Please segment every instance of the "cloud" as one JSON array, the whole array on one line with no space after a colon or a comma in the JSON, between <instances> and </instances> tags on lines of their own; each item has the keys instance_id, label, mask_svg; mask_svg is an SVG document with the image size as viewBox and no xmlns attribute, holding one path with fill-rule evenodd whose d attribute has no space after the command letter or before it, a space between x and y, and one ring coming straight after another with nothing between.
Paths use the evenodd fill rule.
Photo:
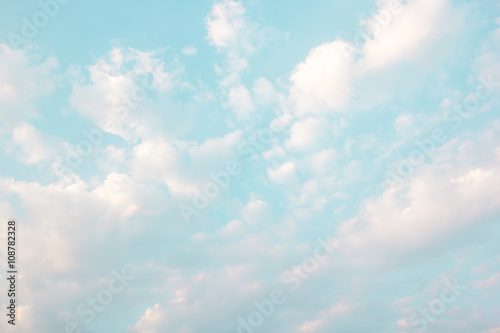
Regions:
<instances>
[{"instance_id":1,"label":"cloud","mask_svg":"<svg viewBox=\"0 0 500 333\"><path fill-rule=\"evenodd\" d=\"M311 321L306 322L298 328L299 332L309 333L316 332L324 331L326 326L327 322L333 320L337 317L345 315L351 310L351 306L347 304L338 303L340 304L336 304L330 308L323 310L320 314L319 319Z\"/></svg>"},{"instance_id":2,"label":"cloud","mask_svg":"<svg viewBox=\"0 0 500 333\"><path fill-rule=\"evenodd\" d=\"M256 199L246 204L242 211L243 220L249 223L253 224L257 224L264 223L269 220L270 215L270 211L269 204L261 200Z\"/></svg>"},{"instance_id":3,"label":"cloud","mask_svg":"<svg viewBox=\"0 0 500 333\"><path fill-rule=\"evenodd\" d=\"M482 289L492 288L495 287L500 286L500 273L495 273L497 274L492 275L489 279L481 281L477 281L477 288Z\"/></svg>"},{"instance_id":4,"label":"cloud","mask_svg":"<svg viewBox=\"0 0 500 333\"><path fill-rule=\"evenodd\" d=\"M328 333L334 331L382 332L411 330L409 316L441 291L435 276L474 276L472 291L446 313L449 324L437 319L428 332L497 331L499 311L490 307L498 297L497 258L491 259L492 247L498 244L495 219L500 214L500 125L494 112L482 114L438 150L434 159L415 169L415 173L399 184L382 184L381 166L373 157L405 141L424 134L421 123L434 116L410 110L431 107L444 91L433 90L434 70L445 63L453 67L464 67L448 52L456 37L462 37L464 18L473 5L453 6L446 0L407 0L388 26L373 35L350 57L344 53L353 43L338 39L304 50L299 35L291 40L293 50L308 56L280 77L268 79L267 49L257 71L250 72L252 57L277 34L253 19L268 13L253 11L255 2L215 0L205 21L207 40L222 59L212 74L210 62L197 64L195 74L200 83L186 82L179 61L202 50L189 44L170 62L163 53L116 47L86 66L72 65L60 75L56 58L42 59L28 52L15 52L4 46L0 54L0 113L4 132L13 134L1 143L24 164L19 172L30 180L0 177L0 219L19 217L22 244L29 244L28 251L19 251L23 270L18 288L29 297L19 308L20 332L62 331L69 319L83 323L74 308L106 284L110 270L129 265L138 279L84 331L175 332L236 332L239 317L247 318L275 287L288 291L280 276L289 269L300 275L298 265L315 252L317 238L331 237L337 245L338 256L322 263L303 283L301 288L264 321L263 331L278 332ZM275 111L284 112L290 121L261 155L257 154L211 207L200 216L201 223L185 226L177 211L179 202L190 202L211 178L210 173L224 170L228 161L239 160L240 143L251 140L240 128L256 127L269 120ZM102 119L109 119L96 164L83 164L80 175L73 173L54 181L39 171L46 161L60 161L64 148L75 148L41 129L58 127L58 134L72 136L64 121L101 126ZM498 28L478 47L466 47L463 56L475 60L471 72L484 75L499 73ZM72 109L62 118L45 110L68 100ZM462 70L445 75L452 90L462 83L451 79L471 74ZM7 161L1 170L17 169L20 164L16 161ZM218 123L208 116L214 109L225 117ZM377 1L378 12L390 7L389 1ZM65 88L53 95L55 87L70 86L69 100ZM377 15L359 23L363 30ZM210 54L196 60L212 62ZM369 270L392 265L391 270ZM291 14L283 11L280 23ZM367 111L359 117L352 116L359 110ZM0 238L0 247L5 248L5 238ZM42 122L31 121L42 114ZM485 130L484 119L491 121Z\"/></svg>"},{"instance_id":5,"label":"cloud","mask_svg":"<svg viewBox=\"0 0 500 333\"><path fill-rule=\"evenodd\" d=\"M247 10L240 1L225 0L214 3L210 12L205 20L207 31L207 38L211 45L217 46L217 51L224 56L222 66L216 65L216 73L223 78L220 82L223 97L226 101L225 106L235 112L237 119L248 119L255 110L255 103L249 89L242 82L242 76L249 67L249 58L256 53L267 43L271 40L277 38L279 34L272 29L262 27L257 23L249 20ZM258 102L262 102L262 93L267 94L271 93L269 85L263 86L264 81L257 81L257 93Z\"/></svg>"},{"instance_id":6,"label":"cloud","mask_svg":"<svg viewBox=\"0 0 500 333\"><path fill-rule=\"evenodd\" d=\"M141 318L132 328L134 331L144 333L154 333L158 332L155 327L159 327L159 324L162 318L165 314L160 310L160 304L156 304L152 307L147 309L145 313L141 317Z\"/></svg>"},{"instance_id":7,"label":"cloud","mask_svg":"<svg viewBox=\"0 0 500 333\"><path fill-rule=\"evenodd\" d=\"M254 83L252 90L255 102L259 107L267 107L276 105L283 102L283 95L277 92L274 86L271 82L264 78L258 78Z\"/></svg>"},{"instance_id":8,"label":"cloud","mask_svg":"<svg viewBox=\"0 0 500 333\"><path fill-rule=\"evenodd\" d=\"M203 185L209 180L209 173L224 170L227 163L236 157L236 148L241 140L241 131L235 131L218 138L207 139L199 144L195 142L178 140L170 142L162 138L153 138L145 140L133 148L131 166L134 177L141 180L151 180L165 183L169 188L170 193L175 196L192 196Z\"/></svg>"},{"instance_id":9,"label":"cloud","mask_svg":"<svg viewBox=\"0 0 500 333\"><path fill-rule=\"evenodd\" d=\"M347 64L345 56L341 51L345 44L343 41L336 41L323 44L312 49L308 55L305 61L296 66L290 77L292 85L290 92L290 98L294 104L296 114L300 116L310 113L315 114L323 114L330 110L339 110L346 107L350 98L351 92L351 70Z\"/></svg>"},{"instance_id":10,"label":"cloud","mask_svg":"<svg viewBox=\"0 0 500 333\"><path fill-rule=\"evenodd\" d=\"M296 121L292 126L290 132L290 138L284 143L288 148L303 151L313 151L323 147L331 146L335 132L338 132L337 127L333 122L331 122L324 118L319 118L312 117L305 119Z\"/></svg>"},{"instance_id":11,"label":"cloud","mask_svg":"<svg viewBox=\"0 0 500 333\"><path fill-rule=\"evenodd\" d=\"M212 331L229 331L236 330L237 324L236 318L245 312L244 306L239 305L237 300L250 299L262 288L255 284L250 276L255 276L252 267L241 265L227 265L224 269L210 269L191 275L180 272L170 272L169 277L165 279L164 284L170 292L171 296L158 305L154 305L146 310L139 321L131 328L132 332L158 332L167 330L174 332L190 332L204 330L209 324ZM188 320L194 316L198 319L196 321Z\"/></svg>"},{"instance_id":12,"label":"cloud","mask_svg":"<svg viewBox=\"0 0 500 333\"><path fill-rule=\"evenodd\" d=\"M21 150L21 158L23 162L29 165L51 160L61 149L61 147L57 147L57 144L54 139L50 138L46 135L33 127L32 125L24 123L13 130L13 143L19 146Z\"/></svg>"},{"instance_id":13,"label":"cloud","mask_svg":"<svg viewBox=\"0 0 500 333\"><path fill-rule=\"evenodd\" d=\"M495 124L475 142L462 142L458 145L462 152L454 163L445 158L437 163L423 168L415 175L405 182L389 186L380 196L366 201L357 217L340 225L337 237L343 241L342 248L346 255L360 260L364 263L383 264L396 261L411 253L422 251L432 245L440 249L439 243L456 237L470 226L474 225L478 227L500 211L500 197L495 190L500 184L500 159L484 158L481 164L477 164L477 152L482 151L485 155L497 148L486 136L492 135L496 138L499 134L499 123ZM441 150L440 156L452 156L445 152L453 147L445 145Z\"/></svg>"},{"instance_id":14,"label":"cloud","mask_svg":"<svg viewBox=\"0 0 500 333\"><path fill-rule=\"evenodd\" d=\"M198 52L197 48L194 46L187 46L183 48L182 47L181 53L185 55L192 56L196 55Z\"/></svg>"},{"instance_id":15,"label":"cloud","mask_svg":"<svg viewBox=\"0 0 500 333\"><path fill-rule=\"evenodd\" d=\"M0 44L0 115L1 119L0 126L0 135L5 134L24 122L39 116L35 105L39 98L51 93L60 82L57 72L59 66L57 58L50 57L42 61L37 57L26 51L13 50L8 46L4 44Z\"/></svg>"},{"instance_id":16,"label":"cloud","mask_svg":"<svg viewBox=\"0 0 500 333\"><path fill-rule=\"evenodd\" d=\"M363 57L359 62L359 71L372 71L396 64L402 61L421 62L423 57L428 57L430 50L451 35L455 35L460 26L463 14L460 10L452 7L449 0L418 0L408 2L396 11L397 14L391 13L388 26L380 28L381 32L374 38L367 41L363 48ZM379 9L387 11L390 1Z\"/></svg>"},{"instance_id":17,"label":"cloud","mask_svg":"<svg viewBox=\"0 0 500 333\"><path fill-rule=\"evenodd\" d=\"M227 105L236 112L237 119L250 119L251 115L256 109L251 95L249 90L243 85L238 85L230 88L228 95L228 100Z\"/></svg>"},{"instance_id":18,"label":"cloud","mask_svg":"<svg viewBox=\"0 0 500 333\"><path fill-rule=\"evenodd\" d=\"M103 131L120 136L129 141L135 141L140 137L147 137L158 131L158 127L163 120L148 106L154 92L165 93L169 91L179 84L176 77L178 70L167 72L165 63L155 57L153 52L144 52L133 49L114 48L105 56L97 60L95 64L87 67L90 78L90 82L86 84L74 83L73 90L69 98L70 106L81 115L88 117Z\"/></svg>"},{"instance_id":19,"label":"cloud","mask_svg":"<svg viewBox=\"0 0 500 333\"><path fill-rule=\"evenodd\" d=\"M239 45L244 39L248 37L246 31L248 23L246 20L245 15L246 11L241 2L227 0L214 4L206 20L207 30L207 37L210 41L210 43L216 46L219 50L224 48L235 47ZM244 45L242 46L251 47L248 45Z\"/></svg>"},{"instance_id":20,"label":"cloud","mask_svg":"<svg viewBox=\"0 0 500 333\"><path fill-rule=\"evenodd\" d=\"M483 332L486 333L500 333L500 325L499 327L490 329L490 330Z\"/></svg>"},{"instance_id":21,"label":"cloud","mask_svg":"<svg viewBox=\"0 0 500 333\"><path fill-rule=\"evenodd\" d=\"M280 184L288 183L294 181L296 178L296 166L294 162L287 162L277 167L279 168L272 169L268 169L268 171L267 171L269 179L273 182Z\"/></svg>"},{"instance_id":22,"label":"cloud","mask_svg":"<svg viewBox=\"0 0 500 333\"><path fill-rule=\"evenodd\" d=\"M312 155L310 159L310 164L314 171L320 175L325 174L331 171L334 167L334 163L338 155L334 149L330 148L331 149L326 149Z\"/></svg>"},{"instance_id":23,"label":"cloud","mask_svg":"<svg viewBox=\"0 0 500 333\"><path fill-rule=\"evenodd\" d=\"M360 22L362 30L368 27L368 38L359 31L352 42L340 39L322 44L313 48L304 61L297 65L290 75L289 99L295 114L301 118L309 114L319 115L341 113L351 109L368 109L382 102L390 99L400 91L410 91L424 72L438 65L435 60L452 51L452 46L457 40L464 25L466 9L453 7L448 0L416 0L395 6L393 1L379 1L377 12L368 18L367 22ZM405 64L410 64L415 67L415 71L403 74ZM402 75L412 76L414 80L401 82Z\"/></svg>"}]
</instances>

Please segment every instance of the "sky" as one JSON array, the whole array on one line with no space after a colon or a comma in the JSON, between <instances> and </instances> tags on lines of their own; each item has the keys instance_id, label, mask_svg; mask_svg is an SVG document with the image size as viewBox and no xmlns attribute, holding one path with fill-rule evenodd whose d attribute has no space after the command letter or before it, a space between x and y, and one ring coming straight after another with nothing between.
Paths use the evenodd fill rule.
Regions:
<instances>
[{"instance_id":1,"label":"sky","mask_svg":"<svg viewBox=\"0 0 500 333\"><path fill-rule=\"evenodd\" d=\"M165 333L302 333L413 332L500 333L500 2L496 0L398 0L320 1L232 0L188 1L134 0L84 1L72 0L0 1L0 279L1 331L24 333ZM17 286L15 326L8 322L7 221L17 221Z\"/></svg>"}]
</instances>

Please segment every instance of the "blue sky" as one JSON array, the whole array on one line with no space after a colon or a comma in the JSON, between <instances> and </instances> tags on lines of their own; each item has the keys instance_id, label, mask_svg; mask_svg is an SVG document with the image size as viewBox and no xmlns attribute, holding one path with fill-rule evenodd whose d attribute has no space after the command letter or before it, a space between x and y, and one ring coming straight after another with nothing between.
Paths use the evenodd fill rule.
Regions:
<instances>
[{"instance_id":1,"label":"blue sky","mask_svg":"<svg viewBox=\"0 0 500 333\"><path fill-rule=\"evenodd\" d=\"M500 3L496 1L409 0L405 1L188 1L130 0L120 1L32 0L0 3L0 220L17 219L19 226L19 287L18 321L15 329L2 320L2 331L31 332L251 333L256 332L328 333L333 332L500 332L500 256L498 219L500 215ZM6 288L5 259L1 260L0 279ZM6 228L0 231L0 247L6 248ZM0 297L3 308L8 298Z\"/></svg>"}]
</instances>

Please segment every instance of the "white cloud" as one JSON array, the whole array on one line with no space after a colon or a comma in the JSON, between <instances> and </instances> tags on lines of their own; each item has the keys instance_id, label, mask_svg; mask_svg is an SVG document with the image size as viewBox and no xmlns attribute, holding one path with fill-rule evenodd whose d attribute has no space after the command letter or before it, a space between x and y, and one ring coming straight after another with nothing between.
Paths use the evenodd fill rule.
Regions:
<instances>
[{"instance_id":1,"label":"white cloud","mask_svg":"<svg viewBox=\"0 0 500 333\"><path fill-rule=\"evenodd\" d=\"M246 57L257 51L270 40L277 38L279 34L271 28L263 27L248 18L247 10L241 1L223 0L215 3L205 20L207 32L206 38L209 40L210 44L216 46L219 52L226 52L230 58Z\"/></svg>"},{"instance_id":2,"label":"white cloud","mask_svg":"<svg viewBox=\"0 0 500 333\"><path fill-rule=\"evenodd\" d=\"M33 127L32 125L24 123L13 130L13 142L22 149L21 157L24 163L29 164L33 164L50 160L50 159L54 159L58 151L55 141Z\"/></svg>"},{"instance_id":3,"label":"white cloud","mask_svg":"<svg viewBox=\"0 0 500 333\"><path fill-rule=\"evenodd\" d=\"M169 142L162 138L152 138L144 141L133 148L132 171L136 179L149 180L166 183L172 195L191 196L209 179L209 173L224 170L228 162L236 158L237 148L241 139L241 131L234 131L222 137L208 139L199 144L186 141L178 141Z\"/></svg>"},{"instance_id":4,"label":"white cloud","mask_svg":"<svg viewBox=\"0 0 500 333\"><path fill-rule=\"evenodd\" d=\"M249 90L245 86L241 85L237 85L230 88L228 95L228 106L235 111L236 115L238 119L249 119L254 111L255 113L255 106L251 95Z\"/></svg>"},{"instance_id":5,"label":"white cloud","mask_svg":"<svg viewBox=\"0 0 500 333\"><path fill-rule=\"evenodd\" d=\"M360 71L369 71L382 68L389 65L393 65L403 60L407 60L420 62L422 57L445 36L455 33L461 19L461 13L451 7L449 0L420 0L416 1L410 1L398 10L399 14L392 14L391 21L387 27L382 27L380 33L374 38L367 41L363 48L364 58L360 60ZM388 8L388 5L382 5L381 10Z\"/></svg>"},{"instance_id":6,"label":"white cloud","mask_svg":"<svg viewBox=\"0 0 500 333\"><path fill-rule=\"evenodd\" d=\"M131 328L133 332L161 332L165 331L186 333L206 330L209 324L212 331L217 332L236 330L237 323L226 319L235 318L245 312L244 302L252 302L257 292L261 292L262 286L254 280L255 274L253 266L238 264L240 265L227 265L219 270L209 269L199 273L189 274L178 270L169 272L163 283L168 290L168 294L160 304L148 308L137 323ZM198 319L195 321L189 319L194 317ZM159 271L164 275L165 271Z\"/></svg>"},{"instance_id":7,"label":"white cloud","mask_svg":"<svg viewBox=\"0 0 500 333\"><path fill-rule=\"evenodd\" d=\"M490 330L483 332L486 333L500 333L500 325L499 327L490 329Z\"/></svg>"},{"instance_id":8,"label":"white cloud","mask_svg":"<svg viewBox=\"0 0 500 333\"><path fill-rule=\"evenodd\" d=\"M236 156L236 148L241 141L242 133L239 129L220 137L208 139L200 144L190 147L188 150L191 162L196 168L217 168L222 162L225 167L226 163Z\"/></svg>"},{"instance_id":9,"label":"white cloud","mask_svg":"<svg viewBox=\"0 0 500 333\"><path fill-rule=\"evenodd\" d=\"M415 117L413 114L400 114L395 120L393 125L397 132L405 133L406 132L411 130L414 125Z\"/></svg>"},{"instance_id":10,"label":"white cloud","mask_svg":"<svg viewBox=\"0 0 500 333\"><path fill-rule=\"evenodd\" d=\"M333 170L335 161L337 159L337 155L336 151L332 148L326 149L314 154L310 158L310 164L312 168L320 175L325 174Z\"/></svg>"},{"instance_id":11,"label":"white cloud","mask_svg":"<svg viewBox=\"0 0 500 333\"><path fill-rule=\"evenodd\" d=\"M114 48L104 57L98 60L96 64L89 66L90 83L82 85L81 83L76 82L69 100L71 107L84 116L90 117L101 130L120 136L129 141L134 141L141 137L147 137L154 133L161 122L159 115L147 107L150 96L153 91L164 93L172 89L177 81L176 77L178 70L170 73L165 70L165 63L156 58L153 52L149 53L131 49Z\"/></svg>"},{"instance_id":12,"label":"white cloud","mask_svg":"<svg viewBox=\"0 0 500 333\"><path fill-rule=\"evenodd\" d=\"M35 107L35 103L38 97L51 93L59 81L56 71L58 68L58 60L53 57L47 58L44 62L40 62L39 58L30 55L23 51L16 51L4 44L0 44L0 116L2 120L0 123L0 135L4 134L28 120L37 116L37 111Z\"/></svg>"},{"instance_id":13,"label":"white cloud","mask_svg":"<svg viewBox=\"0 0 500 333\"><path fill-rule=\"evenodd\" d=\"M235 47L246 37L241 35L244 34L248 24L245 18L246 11L241 2L225 0L224 1L214 4L209 15L206 20L207 30L207 37L213 45L215 45L219 50L222 48Z\"/></svg>"},{"instance_id":14,"label":"white cloud","mask_svg":"<svg viewBox=\"0 0 500 333\"><path fill-rule=\"evenodd\" d=\"M261 200L255 199L244 206L242 210L242 214L243 220L249 223L254 224L264 223L269 220L270 215L269 206L266 202Z\"/></svg>"},{"instance_id":15,"label":"white cloud","mask_svg":"<svg viewBox=\"0 0 500 333\"><path fill-rule=\"evenodd\" d=\"M271 82L264 78L260 78L255 81L252 91L255 101L260 107L266 107L275 105L283 100L283 96L277 92L274 86Z\"/></svg>"},{"instance_id":16,"label":"white cloud","mask_svg":"<svg viewBox=\"0 0 500 333\"><path fill-rule=\"evenodd\" d=\"M106 172L110 172L114 170L119 170L126 166L127 153L126 149L120 148L113 146L107 146L104 152L102 152L102 157L99 159L98 164L100 169Z\"/></svg>"},{"instance_id":17,"label":"white cloud","mask_svg":"<svg viewBox=\"0 0 500 333\"><path fill-rule=\"evenodd\" d=\"M181 49L182 54L190 56L196 55L198 52L197 48L196 47L191 45L192 46L187 46Z\"/></svg>"},{"instance_id":18,"label":"white cloud","mask_svg":"<svg viewBox=\"0 0 500 333\"><path fill-rule=\"evenodd\" d=\"M493 87L488 87L495 89L495 93L498 93L499 88L500 74L500 51L498 48L500 41L500 28L497 28L486 37L481 46L481 50L483 53L475 59L472 68L476 74L474 75L478 77L482 76L485 80L494 82Z\"/></svg>"},{"instance_id":19,"label":"white cloud","mask_svg":"<svg viewBox=\"0 0 500 333\"><path fill-rule=\"evenodd\" d=\"M312 49L304 62L297 65L290 77L292 84L290 91L291 100L295 103L295 111L297 115L301 116L308 113L317 114L321 114L325 113L329 110L339 110L346 107L350 98L351 92L351 70L341 49L345 43L342 41L336 41L323 44Z\"/></svg>"},{"instance_id":20,"label":"white cloud","mask_svg":"<svg viewBox=\"0 0 500 333\"><path fill-rule=\"evenodd\" d=\"M296 179L296 166L294 162L287 162L277 167L279 168L272 169L268 169L267 172L270 180L275 183L282 184L290 182Z\"/></svg>"},{"instance_id":21,"label":"white cloud","mask_svg":"<svg viewBox=\"0 0 500 333\"><path fill-rule=\"evenodd\" d=\"M109 173L101 186L94 190L94 194L102 201L108 201L108 207L106 213L102 215L103 219L110 219L117 218L117 222L125 221L132 216L140 211L141 207L138 203L138 197L140 194L136 192L138 190L138 186L132 178L125 174Z\"/></svg>"},{"instance_id":22,"label":"white cloud","mask_svg":"<svg viewBox=\"0 0 500 333\"><path fill-rule=\"evenodd\" d=\"M300 332L309 333L317 332L322 330L329 321L333 320L337 317L345 315L351 310L351 306L347 304L338 303L329 308L324 310L320 312L319 319L314 320L312 321L308 321L304 323L298 328Z\"/></svg>"},{"instance_id":23,"label":"white cloud","mask_svg":"<svg viewBox=\"0 0 500 333\"><path fill-rule=\"evenodd\" d=\"M338 131L336 125L324 118L311 118L296 121L291 128L290 137L284 144L289 148L302 151L311 151L326 146L332 146L333 137Z\"/></svg>"},{"instance_id":24,"label":"white cloud","mask_svg":"<svg viewBox=\"0 0 500 333\"><path fill-rule=\"evenodd\" d=\"M379 25L377 32L363 44L358 35L351 41L338 40L322 44L313 48L304 61L296 66L290 77L291 84L289 97L296 115L300 117L310 114L322 114L343 112L355 102L357 108L369 109L373 105L392 98L397 91L404 91L415 85L422 73L431 70L436 64L435 59L442 57L452 51L452 47L459 37L464 25L466 9L454 8L448 0L414 0L402 5L400 9L389 15L388 24ZM413 81L407 80L401 84L401 75L411 75L399 64L411 64L415 66ZM392 8L391 1L383 1L378 4L378 12L389 13L388 9ZM380 15L375 13L369 20L372 21ZM357 96L362 94L363 99L358 100ZM384 69L384 74L379 70ZM363 25L367 22L359 22Z\"/></svg>"},{"instance_id":25,"label":"white cloud","mask_svg":"<svg viewBox=\"0 0 500 333\"><path fill-rule=\"evenodd\" d=\"M133 148L132 171L136 179L143 180L152 180L158 182L163 182L168 185L170 191L174 194L184 193L193 194L196 188L192 181L182 176L183 160L182 147L175 143L170 143L160 138L147 139Z\"/></svg>"},{"instance_id":26,"label":"white cloud","mask_svg":"<svg viewBox=\"0 0 500 333\"><path fill-rule=\"evenodd\" d=\"M450 161L451 155L446 151L455 149L451 143L444 146L439 154L443 158L434 165L423 168L414 176L402 183L393 184L378 197L367 201L357 217L341 225L337 237L343 241L342 249L349 256L376 264L393 261L413 252L424 250L431 245L439 248L440 242L454 237L471 225L480 225L488 220L491 215L500 212L500 197L496 190L500 185L500 159L488 157L478 159L478 156L490 156L487 151L496 150L495 144L488 137L498 137L500 130L500 124L496 123L476 143L454 141L458 146L461 153L455 156L456 161Z\"/></svg>"},{"instance_id":27,"label":"white cloud","mask_svg":"<svg viewBox=\"0 0 500 333\"><path fill-rule=\"evenodd\" d=\"M271 29L262 27L257 23L249 20L246 9L241 1L224 0L216 3L212 6L211 10L206 19L207 37L211 45L216 46L219 53L223 54L224 57L222 66L216 65L216 73L223 77L220 83L224 97L227 101L225 106L231 109L235 112L238 119L248 119L250 114L255 110L254 102L250 92L242 82L242 76L244 72L249 66L248 58L262 48L268 41L277 36L277 33ZM269 96L269 90L267 93L258 87L257 93L263 93L268 96L257 95L258 103ZM269 86L262 86L262 80L259 84L265 89L269 89Z\"/></svg>"},{"instance_id":28,"label":"white cloud","mask_svg":"<svg viewBox=\"0 0 500 333\"><path fill-rule=\"evenodd\" d=\"M486 280L478 281L476 283L476 288L483 289L496 287L500 286L500 273L496 273Z\"/></svg>"},{"instance_id":29,"label":"white cloud","mask_svg":"<svg viewBox=\"0 0 500 333\"><path fill-rule=\"evenodd\" d=\"M152 307L147 309L145 313L141 317L141 318L132 328L134 331L144 333L154 333L158 332L156 327L158 327L164 314L161 310L159 304L156 304Z\"/></svg>"},{"instance_id":30,"label":"white cloud","mask_svg":"<svg viewBox=\"0 0 500 333\"><path fill-rule=\"evenodd\" d=\"M299 327L299 331L303 333L310 333L317 332L320 327L324 324L324 320L320 319L312 321L308 321L304 323Z\"/></svg>"}]
</instances>

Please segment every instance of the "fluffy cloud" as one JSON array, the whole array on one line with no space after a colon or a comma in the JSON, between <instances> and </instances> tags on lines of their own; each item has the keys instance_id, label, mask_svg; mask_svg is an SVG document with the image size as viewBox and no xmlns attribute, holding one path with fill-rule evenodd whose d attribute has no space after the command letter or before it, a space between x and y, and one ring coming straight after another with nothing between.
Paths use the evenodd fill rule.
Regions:
<instances>
[{"instance_id":1,"label":"fluffy cloud","mask_svg":"<svg viewBox=\"0 0 500 333\"><path fill-rule=\"evenodd\" d=\"M273 182L280 184L288 183L296 181L296 166L294 162L287 162L274 169L270 169L266 172L268 172L269 179Z\"/></svg>"},{"instance_id":2,"label":"fluffy cloud","mask_svg":"<svg viewBox=\"0 0 500 333\"><path fill-rule=\"evenodd\" d=\"M139 214L147 214L159 193L152 186L136 184L130 177L123 174L109 174L102 184L91 184L78 180L70 181L66 179L57 183L52 183L45 186L35 182L23 182L10 179L0 179L2 198L8 197L10 202L16 205L16 214L11 214L19 219L19 233L23 240L20 244L29 245L30 251L19 251L19 262L23 263L23 271L18 287L31 295L23 303L22 311L28 315L21 327L27 333L32 325L42 332L64 328L65 323L76 316L76 306L94 290L99 291L107 281L105 274L125 264L113 252L118 248L127 251L123 245L124 240L139 229L129 222L133 216ZM6 247L6 238L1 238L0 244ZM124 221L128 221L127 227L123 228ZM114 236L117 232L122 234L116 238ZM44 275L42 281L36 276ZM108 253L105 259L101 253ZM9 209L1 209L8 214ZM56 293L55 297L47 296Z\"/></svg>"},{"instance_id":3,"label":"fluffy cloud","mask_svg":"<svg viewBox=\"0 0 500 333\"><path fill-rule=\"evenodd\" d=\"M35 106L37 99L52 92L60 80L56 72L59 66L56 58L51 57L43 61L26 51L16 51L4 44L0 44L0 116L2 120L0 123L0 135L7 133L24 122L37 116L38 112Z\"/></svg>"},{"instance_id":4,"label":"fluffy cloud","mask_svg":"<svg viewBox=\"0 0 500 333\"><path fill-rule=\"evenodd\" d=\"M193 56L197 54L198 52L197 48L194 46L187 46L183 48L182 48L181 52L185 55L189 56Z\"/></svg>"},{"instance_id":5,"label":"fluffy cloud","mask_svg":"<svg viewBox=\"0 0 500 333\"><path fill-rule=\"evenodd\" d=\"M165 280L164 285L168 287L172 296L159 305L153 305L146 310L139 321L131 328L132 332L158 332L165 330L179 332L191 332L205 329L208 325L212 331L229 331L236 330L237 324L237 317L244 314L245 308L236 304L235 300L250 299L262 288L255 284L251 277L255 273L253 267L243 265L233 266L229 265L219 270L211 269L200 273L187 276L179 272L171 272L170 276ZM190 320L194 315L198 320L194 321Z\"/></svg>"},{"instance_id":6,"label":"fluffy cloud","mask_svg":"<svg viewBox=\"0 0 500 333\"><path fill-rule=\"evenodd\" d=\"M230 88L228 95L228 106L235 111L238 119L244 119L248 120L253 112L255 111L255 108L253 100L249 90L243 85L239 85Z\"/></svg>"},{"instance_id":7,"label":"fluffy cloud","mask_svg":"<svg viewBox=\"0 0 500 333\"><path fill-rule=\"evenodd\" d=\"M290 97L295 106L296 113L300 116L308 113L317 114L321 114L331 110L339 110L345 108L350 100L351 90L350 82L352 72L346 61L345 55L342 52L342 48L347 46L344 41L335 41L334 42L323 44L312 49L304 62L297 65L290 77L292 85L290 92Z\"/></svg>"},{"instance_id":8,"label":"fluffy cloud","mask_svg":"<svg viewBox=\"0 0 500 333\"><path fill-rule=\"evenodd\" d=\"M33 164L53 159L56 154L62 149L58 146L55 140L45 135L36 129L31 125L25 123L13 129L13 143L19 146L21 150L21 158L24 163L29 164Z\"/></svg>"},{"instance_id":9,"label":"fluffy cloud","mask_svg":"<svg viewBox=\"0 0 500 333\"><path fill-rule=\"evenodd\" d=\"M344 253L365 263L378 264L397 261L411 253L424 250L430 246L440 248L439 243L467 230L472 225L480 226L500 211L500 196L495 192L500 183L500 159L485 157L480 164L472 163L480 150L485 156L496 150L495 141L490 141L489 136L498 137L500 130L499 123L497 121L488 132L476 142L453 142L462 153L457 155L454 163L448 159L452 156L446 150L455 149L453 144L443 146L440 156L448 156L435 165L425 167L405 182L391 185L380 196L365 203L359 216L341 225L337 237L342 240Z\"/></svg>"},{"instance_id":10,"label":"fluffy cloud","mask_svg":"<svg viewBox=\"0 0 500 333\"><path fill-rule=\"evenodd\" d=\"M133 148L132 169L133 173L137 179L158 181L167 184L172 195L191 196L209 179L209 173L224 170L227 163L236 157L236 148L241 140L241 131L235 131L218 138L209 139L199 144L187 141L179 141L169 142L162 138L154 138L145 140Z\"/></svg>"},{"instance_id":11,"label":"fluffy cloud","mask_svg":"<svg viewBox=\"0 0 500 333\"><path fill-rule=\"evenodd\" d=\"M148 107L151 96L154 92L164 93L173 88L177 82L176 78L177 70L171 73L166 71L166 64L155 57L154 53L148 53L129 48L129 49L114 48L108 55L98 60L96 64L89 66L90 83L84 84L76 82L69 100L71 107L84 116L90 117L99 128L103 131L118 135L129 141L135 141L140 137L147 137L158 130L158 126L162 120Z\"/></svg>"},{"instance_id":12,"label":"fluffy cloud","mask_svg":"<svg viewBox=\"0 0 500 333\"><path fill-rule=\"evenodd\" d=\"M247 38L247 27L248 23L245 17L246 10L241 2L225 0L224 1L214 4L209 15L206 20L207 28L207 37L213 45L214 45L219 49L231 47L235 47ZM242 46L250 47L246 43Z\"/></svg>"},{"instance_id":13,"label":"fluffy cloud","mask_svg":"<svg viewBox=\"0 0 500 333\"><path fill-rule=\"evenodd\" d=\"M296 121L291 128L290 133L290 139L285 142L287 147L301 151L313 151L319 148L331 146L335 134L338 130L337 126L333 123L324 118L316 118L312 117L302 120Z\"/></svg>"},{"instance_id":14,"label":"fluffy cloud","mask_svg":"<svg viewBox=\"0 0 500 333\"><path fill-rule=\"evenodd\" d=\"M379 27L380 31L375 38L367 40L363 48L363 57L359 62L359 71L373 71L405 61L420 63L423 57L428 57L430 50L451 35L454 35L462 22L463 14L460 10L453 8L449 0L417 0L396 6L392 5L393 1L387 1L380 6L379 13L389 13L386 19L388 25ZM379 14L370 19L383 20L383 14Z\"/></svg>"},{"instance_id":15,"label":"fluffy cloud","mask_svg":"<svg viewBox=\"0 0 500 333\"><path fill-rule=\"evenodd\" d=\"M296 66L290 77L291 84L289 97L295 113L299 116L310 114L323 114L345 112L363 91L369 91L363 94L363 100L355 103L356 107L368 108L392 97L396 91L401 90L400 76L401 64L411 64L422 70L436 65L435 59L452 50L450 46L457 40L465 18L465 10L454 8L448 0L414 0L404 4L394 1L379 1L377 12L365 22L361 22L361 28L368 32L358 31L353 42L340 40L322 44L312 49L305 60ZM406 88L415 86L413 82L403 82ZM384 68L384 73L379 72Z\"/></svg>"},{"instance_id":16,"label":"fluffy cloud","mask_svg":"<svg viewBox=\"0 0 500 333\"><path fill-rule=\"evenodd\" d=\"M277 37L277 33L269 28L263 28L257 23L249 20L247 11L240 1L224 0L214 4L206 19L207 37L211 44L217 47L218 52L224 55L223 67L216 66L216 72L224 78L220 82L223 89L224 100L228 101L224 104L235 113L238 120L248 120L250 116L255 110L255 103L250 91L242 82L242 76L249 66L248 58L258 51L270 40ZM268 82L256 81L257 89L255 98L262 102L262 93L268 95L274 88L262 85ZM263 89L269 91L264 93Z\"/></svg>"}]
</instances>

